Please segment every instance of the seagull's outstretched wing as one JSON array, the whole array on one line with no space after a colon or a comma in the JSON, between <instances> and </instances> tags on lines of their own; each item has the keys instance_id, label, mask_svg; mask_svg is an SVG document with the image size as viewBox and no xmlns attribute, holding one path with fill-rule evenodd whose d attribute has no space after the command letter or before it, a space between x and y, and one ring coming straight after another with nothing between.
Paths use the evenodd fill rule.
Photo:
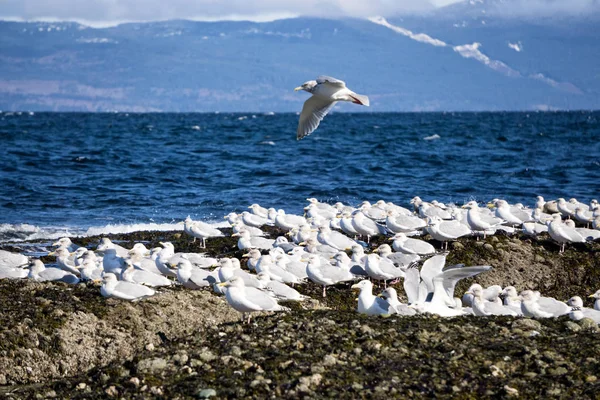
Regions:
<instances>
[{"instance_id":1,"label":"seagull's outstretched wing","mask_svg":"<svg viewBox=\"0 0 600 400\"><path fill-rule=\"evenodd\" d=\"M340 87L341 88L345 88L346 86L345 82L329 76L320 75L316 80L317 84L329 83L329 84Z\"/></svg>"},{"instance_id":2,"label":"seagull's outstretched wing","mask_svg":"<svg viewBox=\"0 0 600 400\"><path fill-rule=\"evenodd\" d=\"M433 279L434 285L440 284L448 299L453 299L455 287L459 280L471 277L492 269L492 266L468 266L470 267L456 268L445 270Z\"/></svg>"},{"instance_id":3,"label":"seagull's outstretched wing","mask_svg":"<svg viewBox=\"0 0 600 400\"><path fill-rule=\"evenodd\" d=\"M418 302L419 298L419 292L420 274L416 264L413 264L408 267L405 273L404 284L403 284L405 292L406 292L409 304L413 304Z\"/></svg>"},{"instance_id":4,"label":"seagull's outstretched wing","mask_svg":"<svg viewBox=\"0 0 600 400\"><path fill-rule=\"evenodd\" d=\"M336 102L331 102L318 96L312 96L305 102L301 113L297 130L297 141L311 134L318 127L320 122L327 114L335 104Z\"/></svg>"}]
</instances>

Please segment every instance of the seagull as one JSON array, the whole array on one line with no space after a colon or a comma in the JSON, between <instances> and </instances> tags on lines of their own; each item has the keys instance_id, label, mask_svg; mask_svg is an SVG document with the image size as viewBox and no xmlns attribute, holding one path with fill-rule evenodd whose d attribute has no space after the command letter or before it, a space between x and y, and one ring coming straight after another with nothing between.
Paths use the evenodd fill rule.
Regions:
<instances>
[{"instance_id":1,"label":"seagull","mask_svg":"<svg viewBox=\"0 0 600 400\"><path fill-rule=\"evenodd\" d=\"M390 306L390 309L396 313L402 315L415 315L417 312L412 308L405 304L400 303L398 299L396 290L392 287L388 287L378 296L383 298L387 301Z\"/></svg>"},{"instance_id":2,"label":"seagull","mask_svg":"<svg viewBox=\"0 0 600 400\"><path fill-rule=\"evenodd\" d=\"M79 283L79 278L73 274L64 270L57 268L46 268L42 261L37 259L33 261L29 271L29 278L33 279L40 282L49 281L59 281L70 284L75 284Z\"/></svg>"},{"instance_id":3,"label":"seagull","mask_svg":"<svg viewBox=\"0 0 600 400\"><path fill-rule=\"evenodd\" d=\"M368 280L364 280L350 287L353 289L359 290L360 292L358 299L357 311L362 314L373 315L386 315L394 313L396 310L390 306L388 302L382 298L376 296L372 294L373 284Z\"/></svg>"},{"instance_id":4,"label":"seagull","mask_svg":"<svg viewBox=\"0 0 600 400\"><path fill-rule=\"evenodd\" d=\"M278 304L276 298L268 292L255 288L245 286L243 279L239 277L233 277L228 281L223 283L219 283L218 286L227 288L225 294L227 301L234 309L242 314L242 320L246 319L244 314L248 314L248 323L250 323L250 313L258 311L284 311L289 309Z\"/></svg>"},{"instance_id":5,"label":"seagull","mask_svg":"<svg viewBox=\"0 0 600 400\"><path fill-rule=\"evenodd\" d=\"M473 312L477 316L511 315L514 316L520 315L516 311L500 303L488 301L484 296L484 291L480 285L474 285L464 294L469 294L473 296L472 305Z\"/></svg>"},{"instance_id":6,"label":"seagull","mask_svg":"<svg viewBox=\"0 0 600 400\"><path fill-rule=\"evenodd\" d=\"M308 81L300 86L295 88L295 91L303 90L313 95L305 102L301 113L297 130L297 140L300 140L309 135L317 128L322 120L338 101L346 101L365 106L369 106L369 97L357 94L347 88L345 82L328 76L320 76L315 80Z\"/></svg>"},{"instance_id":7,"label":"seagull","mask_svg":"<svg viewBox=\"0 0 600 400\"><path fill-rule=\"evenodd\" d=\"M121 280L124 281L139 284L141 284L152 287L169 286L173 283L164 276L155 273L140 269L136 269L131 261L132 260L125 260L125 267L121 273Z\"/></svg>"},{"instance_id":8,"label":"seagull","mask_svg":"<svg viewBox=\"0 0 600 400\"><path fill-rule=\"evenodd\" d=\"M112 273L105 273L104 278L104 282L100 289L102 297L111 297L126 300L135 301L155 295L155 291L152 289L142 285L134 283L122 281L118 281L116 275Z\"/></svg>"},{"instance_id":9,"label":"seagull","mask_svg":"<svg viewBox=\"0 0 600 400\"><path fill-rule=\"evenodd\" d=\"M530 290L526 290L521 293L522 302L521 307L522 312L526 317L535 318L547 318L556 317L567 314L571 311L571 308L564 303L561 302L552 298L541 297L536 293Z\"/></svg>"},{"instance_id":10,"label":"seagull","mask_svg":"<svg viewBox=\"0 0 600 400\"><path fill-rule=\"evenodd\" d=\"M568 300L567 304L572 307L571 311L569 314L570 318L577 321L583 318L589 318L598 324L600 321L600 311L593 309L583 307L583 303L582 299L578 296L574 296Z\"/></svg>"},{"instance_id":11,"label":"seagull","mask_svg":"<svg viewBox=\"0 0 600 400\"><path fill-rule=\"evenodd\" d=\"M213 237L220 237L224 236L222 232L208 224L204 222L200 221L193 221L189 215L184 222L184 229L185 233L186 233L194 238L194 242L198 238L202 240L202 248L206 248L206 239Z\"/></svg>"}]
</instances>

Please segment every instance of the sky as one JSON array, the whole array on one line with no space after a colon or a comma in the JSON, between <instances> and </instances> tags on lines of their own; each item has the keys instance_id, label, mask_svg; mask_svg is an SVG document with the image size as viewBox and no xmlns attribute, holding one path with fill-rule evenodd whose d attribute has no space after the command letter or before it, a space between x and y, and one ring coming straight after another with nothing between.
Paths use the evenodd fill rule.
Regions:
<instances>
[{"instance_id":1,"label":"sky","mask_svg":"<svg viewBox=\"0 0 600 400\"><path fill-rule=\"evenodd\" d=\"M124 22L155 21L159 20L180 19L209 21L222 20L248 20L260 22L300 16L307 16L331 18L348 17L367 18L377 16L390 17L410 13L419 13L462 0L55 0L0 0L0 19L22 21L74 21L93 26L109 26ZM503 4L507 14L521 15L562 14L566 13L579 14L600 9L600 0L485 0ZM473 2L480 2L483 0L463 0Z\"/></svg>"}]
</instances>

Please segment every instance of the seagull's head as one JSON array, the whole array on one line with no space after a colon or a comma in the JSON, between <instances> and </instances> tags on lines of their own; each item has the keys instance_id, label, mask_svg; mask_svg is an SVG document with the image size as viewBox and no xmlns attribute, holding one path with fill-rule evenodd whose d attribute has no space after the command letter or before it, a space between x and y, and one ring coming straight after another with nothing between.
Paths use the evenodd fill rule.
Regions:
<instances>
[{"instance_id":1,"label":"seagull's head","mask_svg":"<svg viewBox=\"0 0 600 400\"><path fill-rule=\"evenodd\" d=\"M309 92L311 94L314 88L317 84L316 80L312 80L304 83L300 86L295 88L294 90L297 91L303 90Z\"/></svg>"}]
</instances>

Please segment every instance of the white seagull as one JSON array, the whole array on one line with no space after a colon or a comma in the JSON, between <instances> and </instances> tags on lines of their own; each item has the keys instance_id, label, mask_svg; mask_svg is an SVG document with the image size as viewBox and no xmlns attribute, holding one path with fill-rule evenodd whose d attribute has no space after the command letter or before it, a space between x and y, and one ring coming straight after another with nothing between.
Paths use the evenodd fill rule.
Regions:
<instances>
[{"instance_id":1,"label":"white seagull","mask_svg":"<svg viewBox=\"0 0 600 400\"><path fill-rule=\"evenodd\" d=\"M322 120L338 101L346 101L365 106L369 106L369 97L357 94L347 88L345 82L328 76L320 76L315 80L308 81L300 86L295 88L295 91L305 90L313 95L305 102L301 113L297 130L297 140L300 140L309 135L317 128Z\"/></svg>"}]
</instances>

